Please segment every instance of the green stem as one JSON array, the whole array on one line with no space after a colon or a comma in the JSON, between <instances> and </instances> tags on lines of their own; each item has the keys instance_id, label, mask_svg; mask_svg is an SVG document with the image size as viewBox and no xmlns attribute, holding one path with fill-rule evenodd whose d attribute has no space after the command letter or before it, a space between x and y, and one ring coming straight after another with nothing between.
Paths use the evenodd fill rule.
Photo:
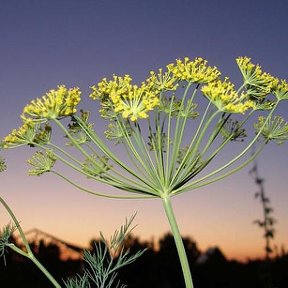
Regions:
<instances>
[{"instance_id":1,"label":"green stem","mask_svg":"<svg viewBox=\"0 0 288 288\"><path fill-rule=\"evenodd\" d=\"M168 119L167 130L167 134L166 151L166 155L165 172L165 183L166 187L169 180L169 172L168 174L169 168L170 150L170 144L171 146L170 140L171 128L172 116L172 112L173 104L175 96L173 95L172 95L170 104L169 109Z\"/></svg>"},{"instance_id":2,"label":"green stem","mask_svg":"<svg viewBox=\"0 0 288 288\"><path fill-rule=\"evenodd\" d=\"M182 239L176 220L172 207L170 197L171 196L167 195L163 197L163 203L166 214L167 217L169 222L176 246L179 258L181 265L185 283L186 288L194 288L190 269L189 264Z\"/></svg>"},{"instance_id":3,"label":"green stem","mask_svg":"<svg viewBox=\"0 0 288 288\"><path fill-rule=\"evenodd\" d=\"M171 187L176 185L184 179L188 175L190 170L184 169L182 168L185 166L190 167L194 161L195 165L198 161L195 161L195 160L197 156L197 152L202 140L205 135L206 132L214 118L215 117L216 117L219 112L218 110L211 115L206 121L203 128L202 127L203 122L206 117L206 112L207 114L210 104L211 103L209 103L203 117L195 135L188 148L185 155L171 181ZM200 133L199 135L198 137L198 133Z\"/></svg>"},{"instance_id":4,"label":"green stem","mask_svg":"<svg viewBox=\"0 0 288 288\"><path fill-rule=\"evenodd\" d=\"M101 169L101 165L100 167L98 163L96 163L98 162L93 160L93 156L92 158L87 151L76 141L75 140L69 132L64 126L58 119L54 119L54 121L60 128L69 139L74 146L76 148L81 152L83 156L84 156L92 162L96 166L100 169ZM111 176L108 176L106 173L106 178L111 178L112 181L115 180L117 181L118 180Z\"/></svg>"},{"instance_id":5,"label":"green stem","mask_svg":"<svg viewBox=\"0 0 288 288\"><path fill-rule=\"evenodd\" d=\"M93 130L88 127L87 126L79 117L75 116L74 115L74 119L76 119L78 123L83 130L95 145L110 159L124 170L132 175L146 185L152 189L154 188L146 181L145 176L144 178L140 176L132 169L119 159L108 147Z\"/></svg>"},{"instance_id":6,"label":"green stem","mask_svg":"<svg viewBox=\"0 0 288 288\"><path fill-rule=\"evenodd\" d=\"M32 253L32 252L29 246L28 242L22 229L19 223L19 222L14 214L11 209L2 197L0 197L0 201L12 219L16 226L25 247L28 253Z\"/></svg>"},{"instance_id":7,"label":"green stem","mask_svg":"<svg viewBox=\"0 0 288 288\"><path fill-rule=\"evenodd\" d=\"M135 126L135 133L133 134L134 138L135 141L138 147L140 152L140 157L147 163L147 167L146 165L142 167L146 170L146 171L150 177L153 183L158 183L161 188L161 180L159 180L158 172L148 151L144 140L142 135L140 125L137 123Z\"/></svg>"},{"instance_id":8,"label":"green stem","mask_svg":"<svg viewBox=\"0 0 288 288\"><path fill-rule=\"evenodd\" d=\"M233 169L232 169L225 173L209 180L211 176L211 174L205 176L185 186L185 185L173 191L173 196L190 190L194 190L203 187L227 177L239 171L243 168L250 164L262 151L264 147L264 146L268 143L264 142L253 155L240 165ZM209 179L205 182L203 181L207 179Z\"/></svg>"},{"instance_id":9,"label":"green stem","mask_svg":"<svg viewBox=\"0 0 288 288\"><path fill-rule=\"evenodd\" d=\"M109 168L109 172L110 172L120 177L121 178L116 178L120 180L119 181L123 182L124 179L124 183L131 183L137 186L137 185L141 185L143 187L140 183L138 180L138 182L134 180L131 178L126 177L123 173L121 173L116 169L115 169L113 165L110 165ZM129 153L129 150L128 150L126 145L124 145L124 147L130 160L136 168L137 169L139 168L133 158ZM98 155L96 150L87 143L84 144L91 150L93 154ZM143 173L144 172L139 169L138 171L141 173ZM142 174L143 176L145 175L143 174ZM108 172L107 170L106 173Z\"/></svg>"},{"instance_id":10,"label":"green stem","mask_svg":"<svg viewBox=\"0 0 288 288\"><path fill-rule=\"evenodd\" d=\"M133 196L117 195L107 194L93 191L85 188L77 184L63 175L57 172L58 171L51 170L50 172L54 174L68 182L70 184L78 189L88 193L94 195L107 198L118 199L140 199L155 198L156 196L147 192L148 195L138 196ZM133 193L143 193L144 195L144 192L138 191L133 191L133 188L127 187L126 186L126 190ZM121 187L120 185L116 187L117 186L110 184L113 186L114 186L119 189L125 189L125 187Z\"/></svg>"},{"instance_id":11,"label":"green stem","mask_svg":"<svg viewBox=\"0 0 288 288\"><path fill-rule=\"evenodd\" d=\"M177 158L180 146L181 146L183 134L186 122L187 119L183 120L181 116L181 111L183 108L185 104L185 100L187 96L190 87L191 87L192 83L188 83L185 89L181 103L179 109L178 115L175 126L175 130L171 156L170 162L169 160L169 165L167 173L167 180L168 178L170 183L173 176L172 176L175 169L175 165L177 162ZM197 91L196 87L192 95L195 95Z\"/></svg>"},{"instance_id":12,"label":"green stem","mask_svg":"<svg viewBox=\"0 0 288 288\"><path fill-rule=\"evenodd\" d=\"M215 170L190 184L189 187L191 187L198 183L210 178L211 177L221 172L236 162L245 155L258 139L260 136L267 122L271 117L277 106L279 102L280 101L277 101L273 108L269 113L264 123L261 128L244 150L227 163ZM221 176L214 178L218 180L224 178L224 176ZM241 125L246 122L251 115L249 115L243 122ZM242 165L238 166L241 167L241 166ZM238 167L237 170L238 172ZM236 169L232 170L233 171Z\"/></svg>"},{"instance_id":13,"label":"green stem","mask_svg":"<svg viewBox=\"0 0 288 288\"><path fill-rule=\"evenodd\" d=\"M8 205L1 196L0 201L12 219L16 226L19 232L20 236L27 251L27 253L21 250L21 252L19 251L20 249L14 245L14 247L10 245L9 246L11 249L24 256L28 258L34 263L56 288L61 288L60 284L55 280L55 279L47 270L36 258L31 250L27 240L18 220Z\"/></svg>"}]
</instances>

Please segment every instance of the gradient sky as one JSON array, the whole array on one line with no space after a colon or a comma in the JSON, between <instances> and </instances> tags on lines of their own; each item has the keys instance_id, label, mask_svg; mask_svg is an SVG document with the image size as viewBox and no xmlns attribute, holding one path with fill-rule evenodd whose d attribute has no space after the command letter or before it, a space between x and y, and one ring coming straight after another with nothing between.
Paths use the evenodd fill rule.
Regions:
<instances>
[{"instance_id":1,"label":"gradient sky","mask_svg":"<svg viewBox=\"0 0 288 288\"><path fill-rule=\"evenodd\" d=\"M249 56L265 70L280 78L288 78L288 39L287 35L288 19L288 2L284 0L273 1L269 0L240 1L218 0L144 0L2 0L0 6L0 138L21 124L19 116L24 106L31 100L60 84L80 87L83 92L83 106L93 111L88 95L90 86L96 83L105 76L109 77L113 74L131 74L136 81L144 80L150 70L162 67L178 58L201 56L220 69L223 75L230 75L233 80L241 81L234 59L239 56ZM128 217L137 211L135 234L144 240L160 236L169 229L160 200L107 200L91 196L75 189L54 176L46 174L41 177L28 177L26 160L31 151L26 148L4 151L9 169L0 175L0 194L11 206L26 231L35 227L73 243L87 246L90 238L98 236L99 229L109 236ZM231 177L205 188L179 195L173 202L182 234L194 238L202 250L213 245L219 245L226 256L241 259L263 255L262 231L251 222L261 216L261 205L253 198L257 188L248 174L250 167ZM260 173L265 179L265 188L275 210L274 217L278 220L275 244L288 246L287 144L280 146L271 144L258 160ZM9 221L6 213L1 207L0 214L1 227ZM93 182L95 190L110 192L111 188ZM284 115L288 106L281 108Z\"/></svg>"}]
</instances>

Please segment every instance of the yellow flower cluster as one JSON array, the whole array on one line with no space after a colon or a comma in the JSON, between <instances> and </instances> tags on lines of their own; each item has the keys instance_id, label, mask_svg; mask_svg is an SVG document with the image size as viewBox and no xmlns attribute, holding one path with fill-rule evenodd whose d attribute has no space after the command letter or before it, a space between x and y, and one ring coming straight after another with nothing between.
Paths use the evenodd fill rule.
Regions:
<instances>
[{"instance_id":1,"label":"yellow flower cluster","mask_svg":"<svg viewBox=\"0 0 288 288\"><path fill-rule=\"evenodd\" d=\"M108 114L110 109L116 113L121 113L122 117L130 120L135 121L139 118L147 118L148 114L147 113L155 107L159 105L159 100L157 91L153 90L152 85L143 83L141 86L133 85L131 84L132 78L128 75L123 76L125 77L114 76L113 80L109 81L105 78L96 86L91 87L93 91L90 97L95 100L100 98L102 107L101 113L105 118L105 113Z\"/></svg>"},{"instance_id":2,"label":"yellow flower cluster","mask_svg":"<svg viewBox=\"0 0 288 288\"><path fill-rule=\"evenodd\" d=\"M235 91L234 86L226 77L224 81L219 80L211 82L201 88L203 93L209 100L213 102L216 107L221 111L231 113L243 113L247 110L255 107L254 102L250 100L246 100L247 95L243 93L240 95Z\"/></svg>"},{"instance_id":3,"label":"yellow flower cluster","mask_svg":"<svg viewBox=\"0 0 288 288\"><path fill-rule=\"evenodd\" d=\"M173 91L177 89L178 85L177 83L178 79L171 73L166 71L164 74L162 69L159 69L157 74L153 71L150 72L150 76L146 81L148 85L151 85L151 87L159 92L168 91Z\"/></svg>"},{"instance_id":4,"label":"yellow flower cluster","mask_svg":"<svg viewBox=\"0 0 288 288\"><path fill-rule=\"evenodd\" d=\"M181 59L176 60L176 64L173 63L168 65L167 66L168 71L174 74L174 75L177 79L186 81L194 83L208 83L217 79L220 75L221 74L216 67L213 67L207 66L207 61L201 58L196 58L192 61L187 57L185 57L183 62Z\"/></svg>"},{"instance_id":5,"label":"yellow flower cluster","mask_svg":"<svg viewBox=\"0 0 288 288\"><path fill-rule=\"evenodd\" d=\"M9 148L30 144L32 143L35 137L36 133L35 124L28 120L17 130L18 129L13 129L11 133L4 138L3 145L4 148Z\"/></svg>"},{"instance_id":6,"label":"yellow flower cluster","mask_svg":"<svg viewBox=\"0 0 288 288\"><path fill-rule=\"evenodd\" d=\"M288 84L285 80L281 80L273 87L272 92L278 100L288 100Z\"/></svg>"},{"instance_id":7,"label":"yellow flower cluster","mask_svg":"<svg viewBox=\"0 0 288 288\"><path fill-rule=\"evenodd\" d=\"M107 78L103 78L102 81L97 84L97 86L95 85L91 87L92 91L93 91L90 95L91 98L95 100L98 99L102 100L110 97L111 94L112 98L114 94L118 94L120 95L125 93L131 85L132 77L131 79L130 75L126 75L123 77L121 77L114 75L112 80L107 82Z\"/></svg>"},{"instance_id":8,"label":"yellow flower cluster","mask_svg":"<svg viewBox=\"0 0 288 288\"><path fill-rule=\"evenodd\" d=\"M277 84L278 80L272 76L268 73L262 71L261 67L257 64L258 65L251 63L251 59L247 57L237 57L236 61L244 79L244 84L246 85L247 93L252 96L256 98L262 98L271 93L271 89Z\"/></svg>"},{"instance_id":9,"label":"yellow flower cluster","mask_svg":"<svg viewBox=\"0 0 288 288\"><path fill-rule=\"evenodd\" d=\"M60 85L56 90L51 90L39 99L34 100L24 108L22 117L23 119L32 118L36 122L44 122L50 119L54 119L71 115L77 112L76 107L80 101L80 97L81 93L79 89L75 88L67 89L64 85Z\"/></svg>"}]
</instances>

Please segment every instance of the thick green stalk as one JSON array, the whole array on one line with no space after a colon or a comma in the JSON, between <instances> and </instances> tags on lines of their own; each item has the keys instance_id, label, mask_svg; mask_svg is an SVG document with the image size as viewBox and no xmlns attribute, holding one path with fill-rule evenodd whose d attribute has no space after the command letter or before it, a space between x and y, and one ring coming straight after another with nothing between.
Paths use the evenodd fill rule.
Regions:
<instances>
[{"instance_id":1,"label":"thick green stalk","mask_svg":"<svg viewBox=\"0 0 288 288\"><path fill-rule=\"evenodd\" d=\"M182 239L174 213L172 207L171 200L169 195L167 195L162 198L164 207L171 229L175 242L179 258L181 265L185 283L186 288L194 288L191 273L187 256Z\"/></svg>"}]
</instances>

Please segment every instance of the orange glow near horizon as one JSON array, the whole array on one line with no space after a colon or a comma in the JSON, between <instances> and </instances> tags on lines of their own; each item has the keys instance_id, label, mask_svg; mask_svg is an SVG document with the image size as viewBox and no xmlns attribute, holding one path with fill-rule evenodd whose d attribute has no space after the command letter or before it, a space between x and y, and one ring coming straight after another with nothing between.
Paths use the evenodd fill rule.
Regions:
<instances>
[{"instance_id":1,"label":"orange glow near horizon","mask_svg":"<svg viewBox=\"0 0 288 288\"><path fill-rule=\"evenodd\" d=\"M25 209L24 201L19 207L19 201L12 201L11 206L19 220L25 232L33 228L37 228L69 243L77 245L84 248L88 248L90 240L95 239L99 239L99 231L103 232L104 236L108 238L123 224L126 217L138 211L135 221L137 227L132 231L133 236L138 237L141 241L154 242L156 245L158 240L170 231L164 213L161 209L160 201L141 202L139 201L135 202L131 210L131 204L124 201L117 202L96 198L78 193L73 194L72 200L73 206L69 205L65 199L69 192L63 192L64 195L59 194L58 203L52 200L52 195L38 195L33 193L35 202L28 204ZM218 219L212 212L204 218L203 217L207 210L200 213L196 210L199 218L192 221L188 220L187 215L191 215L187 208L190 204L180 199L175 202L175 212L178 217L180 229L183 237L189 237L196 242L201 252L205 252L208 248L218 246L226 258L230 260L234 259L243 262L249 259L256 259L264 257L264 240L262 237L262 233L257 226L251 224L251 218L246 224L246 218L237 223L239 227L235 229L234 225L229 221L225 222L218 213ZM278 226L279 231L276 237L277 243L285 244L287 247L287 239L285 234L281 234ZM6 213L0 208L1 224L11 221ZM225 218L231 217L229 209ZM33 203L40 203L40 206L35 207ZM26 193L31 196L31 191ZM19 197L25 196L18 194ZM63 205L66 201L66 207ZM97 218L97 221L92 218Z\"/></svg>"}]
</instances>

